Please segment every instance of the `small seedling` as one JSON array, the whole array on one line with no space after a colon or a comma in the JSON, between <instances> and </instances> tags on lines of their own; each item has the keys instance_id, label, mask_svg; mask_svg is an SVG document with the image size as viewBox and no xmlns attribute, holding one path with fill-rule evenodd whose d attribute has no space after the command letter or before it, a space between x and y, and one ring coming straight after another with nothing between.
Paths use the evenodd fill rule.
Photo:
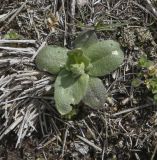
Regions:
<instances>
[{"instance_id":1,"label":"small seedling","mask_svg":"<svg viewBox=\"0 0 157 160\"><path fill-rule=\"evenodd\" d=\"M141 85L142 84L144 84L149 91L153 94L154 101L157 102L157 65L152 61L148 59L147 55L142 55L144 56L141 56L138 62L138 66L143 69L137 76L134 80L133 78L132 85L135 87L137 87Z\"/></svg>"},{"instance_id":2,"label":"small seedling","mask_svg":"<svg viewBox=\"0 0 157 160\"><path fill-rule=\"evenodd\" d=\"M23 37L17 33L17 32L13 30L9 30L4 36L1 37L4 39L22 39Z\"/></svg>"},{"instance_id":3,"label":"small seedling","mask_svg":"<svg viewBox=\"0 0 157 160\"><path fill-rule=\"evenodd\" d=\"M54 84L54 96L56 107L58 111L61 115L66 115L73 111L72 110L73 106L79 104L81 100L87 105L91 107L96 109L101 107L104 105L106 96L106 91L104 86L101 80L97 77L106 75L110 73L118 67L123 62L124 56L123 52L120 47L119 43L112 40L99 41L96 36L95 32L90 30L85 32L78 36L74 42L74 49L70 50L61 47L50 45L43 48L36 57L35 62L38 68L43 71L46 71L52 74L58 74L58 75Z\"/></svg>"}]
</instances>

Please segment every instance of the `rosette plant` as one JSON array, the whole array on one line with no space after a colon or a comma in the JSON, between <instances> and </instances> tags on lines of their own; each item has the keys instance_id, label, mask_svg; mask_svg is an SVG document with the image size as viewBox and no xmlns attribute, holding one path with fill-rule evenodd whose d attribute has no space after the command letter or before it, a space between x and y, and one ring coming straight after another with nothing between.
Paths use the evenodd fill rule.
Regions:
<instances>
[{"instance_id":1,"label":"rosette plant","mask_svg":"<svg viewBox=\"0 0 157 160\"><path fill-rule=\"evenodd\" d=\"M49 45L45 47L40 51L36 57L35 62L38 69L44 71L48 72L52 74L58 74L54 84L54 94L55 104L58 111L61 115L69 114L72 110L74 105L78 105L82 100L86 105L96 109L101 107L104 105L106 97L106 91L101 79L97 78L98 77L103 76L110 73L120 66L123 61L124 57L123 51L121 49L119 43L112 40L105 40L101 41L97 39L95 32L90 30L85 32L78 36L74 42L74 49L70 50L69 49L57 46Z\"/></svg>"}]
</instances>

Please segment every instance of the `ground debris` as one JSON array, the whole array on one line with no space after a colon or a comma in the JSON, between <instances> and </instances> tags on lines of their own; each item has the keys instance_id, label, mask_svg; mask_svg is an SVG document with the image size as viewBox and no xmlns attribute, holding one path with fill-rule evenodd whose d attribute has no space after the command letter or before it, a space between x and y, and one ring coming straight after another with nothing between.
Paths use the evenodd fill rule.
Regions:
<instances>
[{"instance_id":1,"label":"ground debris","mask_svg":"<svg viewBox=\"0 0 157 160\"><path fill-rule=\"evenodd\" d=\"M121 0L105 1L95 0L76 1L60 1L38 0L34 1L30 0L6 0L1 2L0 13L0 159L10 159L14 160L27 159L44 159L49 160L72 159L93 160L91 159L123 160L136 159L138 160L157 159L157 147L156 143L157 139L157 133L156 129L157 121L157 110L150 93L144 86L134 87L131 85L134 78L139 72L137 65L138 58L146 52L154 61L156 58L157 45L156 36L157 29L156 14L152 7L157 3L152 3L148 5L143 0L125 1ZM52 93L55 76L39 71L34 64L34 60L39 51L47 44L57 45L72 48L71 40L75 38L78 33L85 29L93 30L95 25L101 22L104 24L127 24L125 25L120 25L113 30L96 31L99 39L113 39L120 42L125 53L125 60L121 67L112 74L102 78L108 94L108 100L105 109L95 110L89 109L81 103L79 106L80 111L76 119L70 121L62 118L56 111ZM4 37L11 31L15 32L19 37L10 36Z\"/></svg>"}]
</instances>

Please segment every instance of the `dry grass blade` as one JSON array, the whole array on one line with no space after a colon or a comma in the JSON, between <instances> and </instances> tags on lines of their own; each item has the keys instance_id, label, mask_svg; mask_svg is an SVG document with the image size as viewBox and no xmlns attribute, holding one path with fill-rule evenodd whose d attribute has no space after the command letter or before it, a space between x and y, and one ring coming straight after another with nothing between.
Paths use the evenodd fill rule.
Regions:
<instances>
[{"instance_id":1,"label":"dry grass blade","mask_svg":"<svg viewBox=\"0 0 157 160\"><path fill-rule=\"evenodd\" d=\"M17 135L18 139L17 140L16 147L20 147L25 137L29 135L34 131L36 131L36 122L38 118L40 112L38 110L37 105L40 109L40 106L45 107L45 105L40 103L34 96L41 96L43 92L50 88L49 84L52 78L46 76L41 79L38 79L38 76L42 76L41 73L33 69L34 65L32 61L32 57L36 52L34 47L28 47L22 48L16 47L0 46L1 52L2 52L2 56L0 60L0 66L2 73L0 71L0 108L0 112L5 111L1 116L6 120L1 124L0 131L1 129L0 136L0 140L6 135L10 132L14 130ZM35 40L0 40L1 44L7 43L22 43L26 46L29 44L35 44ZM11 73L10 71L10 67L17 67L16 72ZM3 69L7 69L8 67L9 75L3 75ZM21 69L22 65L25 69ZM10 55L14 55L13 57Z\"/></svg>"},{"instance_id":2,"label":"dry grass blade","mask_svg":"<svg viewBox=\"0 0 157 160\"><path fill-rule=\"evenodd\" d=\"M86 143L90 146L97 150L98 151L102 152L102 149L94 144L94 143L91 142L87 139L78 135L77 136L78 138Z\"/></svg>"},{"instance_id":3,"label":"dry grass blade","mask_svg":"<svg viewBox=\"0 0 157 160\"><path fill-rule=\"evenodd\" d=\"M21 143L23 139L28 133L36 130L34 126L34 121L35 123L34 119L38 116L37 109L32 105L34 104L30 104L27 108L27 111L24 113L23 114L22 122L19 127L18 134L17 132L18 137L17 144L16 142L16 147L21 146ZM28 131L31 130L33 131Z\"/></svg>"},{"instance_id":4,"label":"dry grass blade","mask_svg":"<svg viewBox=\"0 0 157 160\"><path fill-rule=\"evenodd\" d=\"M151 160L154 160L155 159L155 155L157 151L157 143L154 149L153 153L151 157Z\"/></svg>"},{"instance_id":5,"label":"dry grass blade","mask_svg":"<svg viewBox=\"0 0 157 160\"><path fill-rule=\"evenodd\" d=\"M36 52L34 55L33 53L32 60L33 61L39 52L46 44L46 42L43 42Z\"/></svg>"},{"instance_id":6,"label":"dry grass blade","mask_svg":"<svg viewBox=\"0 0 157 160\"><path fill-rule=\"evenodd\" d=\"M35 44L37 42L34 40L12 40L0 39L0 44L11 43L18 43L31 44Z\"/></svg>"},{"instance_id":7,"label":"dry grass blade","mask_svg":"<svg viewBox=\"0 0 157 160\"><path fill-rule=\"evenodd\" d=\"M127 109L116 113L112 114L113 117L118 116L122 114L123 114L134 111L141 109L145 109L144 108L153 106L153 104L147 104L145 105L136 107Z\"/></svg>"},{"instance_id":8,"label":"dry grass blade","mask_svg":"<svg viewBox=\"0 0 157 160\"><path fill-rule=\"evenodd\" d=\"M15 18L21 11L25 6L27 2L27 0L21 5L21 7L17 9L17 10L10 18L5 25L6 26L1 27L0 30L1 31L15 19Z\"/></svg>"},{"instance_id":9,"label":"dry grass blade","mask_svg":"<svg viewBox=\"0 0 157 160\"><path fill-rule=\"evenodd\" d=\"M153 13L156 17L157 19L157 12L156 8L155 8L150 0L146 0L146 1L150 8L153 12Z\"/></svg>"},{"instance_id":10,"label":"dry grass blade","mask_svg":"<svg viewBox=\"0 0 157 160\"><path fill-rule=\"evenodd\" d=\"M68 126L67 126L64 136L63 144L61 157L62 157L63 159L65 150L66 142L68 134L69 130L68 132L69 128Z\"/></svg>"},{"instance_id":11,"label":"dry grass blade","mask_svg":"<svg viewBox=\"0 0 157 160\"><path fill-rule=\"evenodd\" d=\"M35 51L33 48L21 48L7 47L8 46L4 47L0 46L0 49L7 50L11 51L10 54L23 54L34 55Z\"/></svg>"},{"instance_id":12,"label":"dry grass blade","mask_svg":"<svg viewBox=\"0 0 157 160\"><path fill-rule=\"evenodd\" d=\"M7 126L7 129L3 132L1 133L0 138L1 139L11 131L18 125L20 124L21 121L22 123L22 117L17 118L10 126Z\"/></svg>"},{"instance_id":13,"label":"dry grass blade","mask_svg":"<svg viewBox=\"0 0 157 160\"><path fill-rule=\"evenodd\" d=\"M157 119L156 105L148 97L154 98L145 86L144 83L137 88L131 85L133 80L141 71L145 71L145 68L140 69L138 65L138 60L144 53L148 53L148 57L155 62L157 61L156 50L157 15L156 10L156 1L150 0L109 0L105 1L99 0L72 0L68 1L60 0L45 1L41 0L31 1L33 0L2 0L0 6L0 153L6 160L13 159L51 159L114 159L118 160L127 159L157 159L156 131ZM69 49L73 47L72 42L76 35L86 29L93 29L99 24L100 29L95 32L100 40L114 39L120 43L125 54L125 59L123 64L111 75L107 75L101 78L107 90L108 96L108 100L105 104L106 107L99 110L93 110L81 103L79 105L79 114L72 120L63 119L56 111L53 95L55 76L37 70L34 61L35 57L45 45L67 46ZM13 33L13 38L3 39L12 33ZM14 38L14 33L19 36Z\"/></svg>"},{"instance_id":14,"label":"dry grass blade","mask_svg":"<svg viewBox=\"0 0 157 160\"><path fill-rule=\"evenodd\" d=\"M0 15L0 22L3 22L13 14L17 11L15 10L13 10L5 14Z\"/></svg>"}]
</instances>

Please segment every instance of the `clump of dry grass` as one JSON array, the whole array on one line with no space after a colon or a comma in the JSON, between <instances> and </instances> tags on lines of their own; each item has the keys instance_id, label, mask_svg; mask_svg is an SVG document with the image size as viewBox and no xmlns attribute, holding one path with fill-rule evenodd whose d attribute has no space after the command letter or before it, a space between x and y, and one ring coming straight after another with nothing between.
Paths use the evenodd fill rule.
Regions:
<instances>
[{"instance_id":1,"label":"clump of dry grass","mask_svg":"<svg viewBox=\"0 0 157 160\"><path fill-rule=\"evenodd\" d=\"M154 9L154 4L147 0L145 4L142 0L128 1L115 0L113 1L90 0L86 5L79 6L72 0L63 4L56 1L43 1L39 0L35 1L27 0L23 2L6 0L2 2L0 10L0 107L0 139L2 143L8 151L9 156L14 153L10 151L12 147L23 148L22 152L20 148L21 157L28 159L35 156L46 159L91 159L94 157L96 159L144 159L155 158L156 154L156 121L157 123L156 107L152 100L148 97L148 91L143 87L135 88L131 86L131 81L138 71L136 67L136 63L141 54L146 51L150 41L144 41L144 46L139 46L137 30L143 26L147 31L152 31L152 39L156 45L156 39L154 36L157 30L152 27L156 25L155 19L157 19L156 12ZM97 111L81 109L81 115L74 120L68 121L61 118L55 110L53 96L47 94L50 89L53 89L54 76L41 72L37 70L34 63L34 59L40 49L47 43L71 47L71 41L76 35L80 31L85 28L89 28L93 29L93 25L100 21L106 24L112 24L116 22L127 22L127 26L122 26L112 31L105 31L97 32L100 39L105 39L112 38L118 40L123 46L125 53L125 60L122 66L112 74L103 78L104 84L107 88L109 95L108 101L106 103L107 109ZM24 38L17 40L4 40L3 37L10 29L22 36ZM8 144L9 138L13 132L15 134L11 140L11 145ZM0 154L4 147L0 145ZM18 154L13 156L17 160ZM5 150L3 157L7 155ZM28 148L37 149L33 151ZM79 24L83 25L82 29Z\"/></svg>"}]
</instances>

